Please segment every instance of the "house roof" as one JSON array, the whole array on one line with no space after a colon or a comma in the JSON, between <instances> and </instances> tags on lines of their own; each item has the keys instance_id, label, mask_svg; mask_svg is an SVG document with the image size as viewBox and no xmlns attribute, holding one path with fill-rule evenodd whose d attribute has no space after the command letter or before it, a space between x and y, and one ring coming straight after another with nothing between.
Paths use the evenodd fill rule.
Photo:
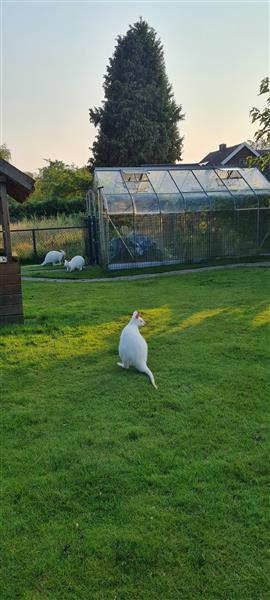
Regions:
<instances>
[{"instance_id":1,"label":"house roof","mask_svg":"<svg viewBox=\"0 0 270 600\"><path fill-rule=\"evenodd\" d=\"M253 148L248 144L244 142L244 143L237 144L233 146L227 147L226 144L221 144L218 151L211 152L204 157L199 163L210 163L213 165L223 164L224 165L230 160L235 157L238 152L241 151L244 147L248 149L255 156L259 156L258 151Z\"/></svg>"},{"instance_id":2,"label":"house roof","mask_svg":"<svg viewBox=\"0 0 270 600\"><path fill-rule=\"evenodd\" d=\"M261 156L263 156L269 153L270 153L270 149L268 146L267 148L259 149L258 150L258 154Z\"/></svg>"},{"instance_id":3,"label":"house roof","mask_svg":"<svg viewBox=\"0 0 270 600\"><path fill-rule=\"evenodd\" d=\"M19 202L23 203L34 189L34 181L32 178L21 171L5 160L0 158L0 177L5 178L6 182L7 193L13 198Z\"/></svg>"}]
</instances>

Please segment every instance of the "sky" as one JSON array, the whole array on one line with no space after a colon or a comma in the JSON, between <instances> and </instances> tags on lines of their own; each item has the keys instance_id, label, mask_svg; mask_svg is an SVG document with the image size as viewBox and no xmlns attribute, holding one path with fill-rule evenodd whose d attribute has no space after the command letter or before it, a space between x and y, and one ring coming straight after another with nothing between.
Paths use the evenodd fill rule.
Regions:
<instances>
[{"instance_id":1,"label":"sky","mask_svg":"<svg viewBox=\"0 0 270 600\"><path fill-rule=\"evenodd\" d=\"M163 44L167 76L172 85L176 102L181 105L186 118L179 126L184 142L182 158L184 162L198 162L209 152L217 149L220 143L233 145L253 138L256 127L252 125L249 113L252 106L263 107L266 99L258 96L260 81L269 74L269 1L230 1L150 1L146 2L114 1L47 1L1 0L1 111L0 144L5 143L11 151L13 164L23 171L36 172L45 165L44 159L60 160L80 166L85 165L89 159L91 146L97 131L89 122L89 108L100 105L103 98L103 79L109 59L114 51L117 36L125 34L128 28L142 16L156 31Z\"/></svg>"}]
</instances>

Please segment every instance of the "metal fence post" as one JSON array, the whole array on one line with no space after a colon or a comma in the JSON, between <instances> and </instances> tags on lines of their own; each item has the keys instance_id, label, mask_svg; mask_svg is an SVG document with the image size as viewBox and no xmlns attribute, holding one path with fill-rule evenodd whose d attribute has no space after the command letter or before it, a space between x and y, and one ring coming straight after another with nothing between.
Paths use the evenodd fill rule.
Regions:
<instances>
[{"instance_id":1,"label":"metal fence post","mask_svg":"<svg viewBox=\"0 0 270 600\"><path fill-rule=\"evenodd\" d=\"M94 216L92 217L93 231L93 242L94 252L95 264L98 264L99 260L99 252L98 233L98 221L96 217Z\"/></svg>"},{"instance_id":2,"label":"metal fence post","mask_svg":"<svg viewBox=\"0 0 270 600\"><path fill-rule=\"evenodd\" d=\"M32 229L32 235L33 247L33 251L34 259L37 259L37 255L36 238L35 229Z\"/></svg>"},{"instance_id":3,"label":"metal fence post","mask_svg":"<svg viewBox=\"0 0 270 600\"><path fill-rule=\"evenodd\" d=\"M93 264L91 262L92 257L91 246L91 237L90 222L90 218L88 215L84 220L84 234L85 250L89 264Z\"/></svg>"},{"instance_id":4,"label":"metal fence post","mask_svg":"<svg viewBox=\"0 0 270 600\"><path fill-rule=\"evenodd\" d=\"M256 253L259 254L260 242L260 210L258 205L257 212L257 224L256 241Z\"/></svg>"},{"instance_id":5,"label":"metal fence post","mask_svg":"<svg viewBox=\"0 0 270 600\"><path fill-rule=\"evenodd\" d=\"M90 264L93 265L95 264L95 252L94 245L93 226L93 217L89 215L88 220L89 237L90 253Z\"/></svg>"},{"instance_id":6,"label":"metal fence post","mask_svg":"<svg viewBox=\"0 0 270 600\"><path fill-rule=\"evenodd\" d=\"M89 264L93 265L97 264L98 260L98 244L96 224L96 220L94 216L89 216L85 218L86 234L86 251L88 256Z\"/></svg>"}]
</instances>

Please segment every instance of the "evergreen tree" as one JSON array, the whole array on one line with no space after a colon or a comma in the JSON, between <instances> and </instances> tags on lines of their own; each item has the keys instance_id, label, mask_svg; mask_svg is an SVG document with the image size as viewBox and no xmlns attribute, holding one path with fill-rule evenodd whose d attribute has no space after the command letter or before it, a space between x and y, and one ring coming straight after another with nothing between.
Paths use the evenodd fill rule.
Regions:
<instances>
[{"instance_id":1,"label":"evergreen tree","mask_svg":"<svg viewBox=\"0 0 270 600\"><path fill-rule=\"evenodd\" d=\"M141 19L131 27L125 36L118 36L114 54L110 60L104 84L105 98L102 107L90 109L90 121L99 129L97 137L93 144L92 151L93 157L89 162L91 166L134 166L149 163L173 163L181 158L181 154L183 139L179 134L177 123L185 117L181 112L182 107L177 105L174 99L172 88L166 75L163 48L154 29Z\"/></svg>"}]
</instances>

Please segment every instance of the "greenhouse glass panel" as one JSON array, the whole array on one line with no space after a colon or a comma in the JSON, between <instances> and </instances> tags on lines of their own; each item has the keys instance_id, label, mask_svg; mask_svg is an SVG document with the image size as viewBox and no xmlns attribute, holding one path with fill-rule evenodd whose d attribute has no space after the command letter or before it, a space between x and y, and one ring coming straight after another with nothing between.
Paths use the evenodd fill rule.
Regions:
<instances>
[{"instance_id":1,"label":"greenhouse glass panel","mask_svg":"<svg viewBox=\"0 0 270 600\"><path fill-rule=\"evenodd\" d=\"M122 171L122 176L125 183L129 191L130 192L135 194L142 193L148 193L153 194L153 189L150 183L146 172L130 172Z\"/></svg>"},{"instance_id":2,"label":"greenhouse glass panel","mask_svg":"<svg viewBox=\"0 0 270 600\"><path fill-rule=\"evenodd\" d=\"M214 170L208 170L210 169L206 170L197 170L196 172L196 176L202 186L202 187L206 192L211 191L223 191L227 192L226 188L224 184L220 178Z\"/></svg>"},{"instance_id":3,"label":"greenhouse glass panel","mask_svg":"<svg viewBox=\"0 0 270 600\"><path fill-rule=\"evenodd\" d=\"M249 169L243 169L240 171L247 182L254 190L258 198L259 202L259 206L262 208L270 208L270 183L257 168L251 168Z\"/></svg>"},{"instance_id":4,"label":"greenhouse glass panel","mask_svg":"<svg viewBox=\"0 0 270 600\"><path fill-rule=\"evenodd\" d=\"M158 194L179 194L179 191L169 172L164 170L162 171L149 171L148 174L149 179L153 187L154 191Z\"/></svg>"},{"instance_id":5,"label":"greenhouse glass panel","mask_svg":"<svg viewBox=\"0 0 270 600\"><path fill-rule=\"evenodd\" d=\"M228 189L232 192L252 191L249 186L247 182L243 178L239 171L235 169L217 169L216 171L221 179L222 179L227 189Z\"/></svg>"},{"instance_id":6,"label":"greenhouse glass panel","mask_svg":"<svg viewBox=\"0 0 270 600\"><path fill-rule=\"evenodd\" d=\"M186 227L186 213L181 213L175 214L163 213L162 218L162 232L163 238L162 242L163 260L168 262L169 264L177 262L184 262L186 257L188 241Z\"/></svg>"},{"instance_id":7,"label":"greenhouse glass panel","mask_svg":"<svg viewBox=\"0 0 270 600\"><path fill-rule=\"evenodd\" d=\"M127 182L137 181L138 182L148 182L148 176L147 171L143 170L144 171L138 170L134 171L133 169L121 169L121 173L124 181Z\"/></svg>"},{"instance_id":8,"label":"greenhouse glass panel","mask_svg":"<svg viewBox=\"0 0 270 600\"><path fill-rule=\"evenodd\" d=\"M143 193L138 193L132 195L135 207L135 210L137 214L153 213L159 213L160 211L158 200L155 194L153 192L152 194L148 193L142 194Z\"/></svg>"},{"instance_id":9,"label":"greenhouse glass panel","mask_svg":"<svg viewBox=\"0 0 270 600\"><path fill-rule=\"evenodd\" d=\"M166 213L176 213L183 212L185 209L185 203L184 199L182 195L178 193L179 194L158 194L158 196L160 207L161 212Z\"/></svg>"},{"instance_id":10,"label":"greenhouse glass panel","mask_svg":"<svg viewBox=\"0 0 270 600\"><path fill-rule=\"evenodd\" d=\"M192 193L183 193L186 203L186 209L188 212L192 212L210 210L210 200L208 196L202 192L198 193Z\"/></svg>"},{"instance_id":11,"label":"greenhouse glass panel","mask_svg":"<svg viewBox=\"0 0 270 600\"><path fill-rule=\"evenodd\" d=\"M109 221L108 228L108 235L109 257L110 263L121 263L130 262L135 259L134 223L133 216L129 215L118 215L113 218L114 219Z\"/></svg>"},{"instance_id":12,"label":"greenhouse glass panel","mask_svg":"<svg viewBox=\"0 0 270 600\"><path fill-rule=\"evenodd\" d=\"M257 195L251 191L250 189L250 191L234 192L235 204L237 209L257 209L259 205Z\"/></svg>"},{"instance_id":13,"label":"greenhouse glass panel","mask_svg":"<svg viewBox=\"0 0 270 600\"><path fill-rule=\"evenodd\" d=\"M239 169L239 171L243 177L247 182L253 190L258 191L268 190L270 194L270 183L257 168L247 168L245 169Z\"/></svg>"},{"instance_id":14,"label":"greenhouse glass panel","mask_svg":"<svg viewBox=\"0 0 270 600\"><path fill-rule=\"evenodd\" d=\"M256 192L258 197L259 203L260 208L270 208L270 193L265 191L258 191Z\"/></svg>"},{"instance_id":15,"label":"greenhouse glass panel","mask_svg":"<svg viewBox=\"0 0 270 600\"><path fill-rule=\"evenodd\" d=\"M107 194L104 198L104 202L107 207L109 214L120 214L133 213L133 207L132 200L129 194L123 194L115 195Z\"/></svg>"},{"instance_id":16,"label":"greenhouse glass panel","mask_svg":"<svg viewBox=\"0 0 270 600\"><path fill-rule=\"evenodd\" d=\"M256 250L258 241L258 222L257 217L258 211L250 210L244 211L236 211L237 232L236 241L236 255L241 256L247 255L252 255L256 254Z\"/></svg>"},{"instance_id":17,"label":"greenhouse glass panel","mask_svg":"<svg viewBox=\"0 0 270 600\"><path fill-rule=\"evenodd\" d=\"M227 170L221 169L217 171L227 187L233 195L235 199L236 208L240 209L249 208L258 208L258 200L256 195L254 191L252 190L239 171L235 169Z\"/></svg>"},{"instance_id":18,"label":"greenhouse glass panel","mask_svg":"<svg viewBox=\"0 0 270 600\"><path fill-rule=\"evenodd\" d=\"M103 194L109 193L110 194L127 193L127 188L126 188L122 179L120 171L102 171L96 170L97 180L97 187L103 186Z\"/></svg>"},{"instance_id":19,"label":"greenhouse glass panel","mask_svg":"<svg viewBox=\"0 0 270 600\"><path fill-rule=\"evenodd\" d=\"M189 258L192 262L198 262L208 257L209 255L209 222L210 214L207 212L197 211L186 214L186 221L187 235L186 239L187 247L187 254Z\"/></svg>"},{"instance_id":20,"label":"greenhouse glass panel","mask_svg":"<svg viewBox=\"0 0 270 600\"><path fill-rule=\"evenodd\" d=\"M223 211L218 209L217 211L210 213L210 229L209 252L211 257L228 257L236 255L236 240L237 238L235 224L236 218L235 220L236 211L232 210L231 211L227 210Z\"/></svg>"},{"instance_id":21,"label":"greenhouse glass panel","mask_svg":"<svg viewBox=\"0 0 270 600\"><path fill-rule=\"evenodd\" d=\"M182 192L202 192L202 189L199 183L191 171L185 170L172 170L174 171L169 171L178 188Z\"/></svg>"},{"instance_id":22,"label":"greenhouse glass panel","mask_svg":"<svg viewBox=\"0 0 270 600\"><path fill-rule=\"evenodd\" d=\"M157 261L162 261L163 257L163 240L160 225L160 217L155 215L154 216L145 214L136 217L136 257L137 261L145 263L146 262L153 263Z\"/></svg>"},{"instance_id":23,"label":"greenhouse glass panel","mask_svg":"<svg viewBox=\"0 0 270 600\"><path fill-rule=\"evenodd\" d=\"M210 199L211 209L215 211L222 210L234 210L235 206L235 203L233 195L227 193L229 192L224 188L225 190L224 192L220 191L212 192L208 192L208 195Z\"/></svg>"},{"instance_id":24,"label":"greenhouse glass panel","mask_svg":"<svg viewBox=\"0 0 270 600\"><path fill-rule=\"evenodd\" d=\"M263 210L265 211L261 211L261 213L259 223L259 248L260 252L265 253L270 253L270 210ZM263 214L263 219L262 216L262 212Z\"/></svg>"}]
</instances>

